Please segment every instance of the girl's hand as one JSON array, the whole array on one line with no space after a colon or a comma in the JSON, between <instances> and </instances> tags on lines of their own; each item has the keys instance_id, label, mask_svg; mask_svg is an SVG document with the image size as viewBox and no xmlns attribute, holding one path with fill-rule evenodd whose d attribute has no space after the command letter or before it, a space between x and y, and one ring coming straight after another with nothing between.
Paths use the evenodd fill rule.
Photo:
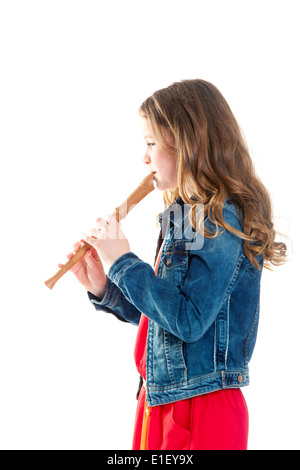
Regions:
<instances>
[{"instance_id":1,"label":"girl's hand","mask_svg":"<svg viewBox=\"0 0 300 470\"><path fill-rule=\"evenodd\" d=\"M105 293L107 280L102 263L98 255L96 250L93 248L86 252L84 256L69 270L74 273L79 282L89 291L99 298L103 298ZM68 259L72 258L73 254L77 252L81 245L80 241L74 244L74 253L68 253ZM61 268L64 265L62 264L57 265Z\"/></svg>"},{"instance_id":2,"label":"girl's hand","mask_svg":"<svg viewBox=\"0 0 300 470\"><path fill-rule=\"evenodd\" d=\"M98 218L96 222L96 228L92 229L91 236L85 235L83 236L84 240L94 247L101 258L107 265L109 269L113 263L122 255L130 251L130 246L114 215L111 215L104 218Z\"/></svg>"}]
</instances>

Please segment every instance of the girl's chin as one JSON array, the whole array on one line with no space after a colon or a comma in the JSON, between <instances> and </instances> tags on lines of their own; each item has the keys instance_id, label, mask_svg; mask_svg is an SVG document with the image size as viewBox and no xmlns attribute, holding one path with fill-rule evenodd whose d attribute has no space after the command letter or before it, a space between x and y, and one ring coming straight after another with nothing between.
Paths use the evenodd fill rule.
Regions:
<instances>
[{"instance_id":1,"label":"girl's chin","mask_svg":"<svg viewBox=\"0 0 300 470\"><path fill-rule=\"evenodd\" d=\"M156 189L160 190L161 191L172 190L177 188L174 188L169 185L164 185L161 183L157 182L156 185Z\"/></svg>"},{"instance_id":2,"label":"girl's chin","mask_svg":"<svg viewBox=\"0 0 300 470\"><path fill-rule=\"evenodd\" d=\"M154 175L155 186L156 184L156 189L163 191L167 190L176 189L176 187L173 187L173 185L165 181L161 181L160 179L155 176Z\"/></svg>"},{"instance_id":3,"label":"girl's chin","mask_svg":"<svg viewBox=\"0 0 300 470\"><path fill-rule=\"evenodd\" d=\"M156 189L161 190L159 191L163 191L167 189L168 189L166 184L165 186L162 181L156 180Z\"/></svg>"}]
</instances>

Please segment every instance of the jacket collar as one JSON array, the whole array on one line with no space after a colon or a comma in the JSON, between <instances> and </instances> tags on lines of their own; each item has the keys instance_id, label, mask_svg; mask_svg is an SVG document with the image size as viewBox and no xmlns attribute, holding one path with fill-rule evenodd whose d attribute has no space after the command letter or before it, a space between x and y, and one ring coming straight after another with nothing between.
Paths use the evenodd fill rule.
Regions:
<instances>
[{"instance_id":1,"label":"jacket collar","mask_svg":"<svg viewBox=\"0 0 300 470\"><path fill-rule=\"evenodd\" d=\"M172 221L175 226L180 227L182 224L183 220L188 216L189 210L191 206L187 204L186 205L180 196L176 201L175 201L158 216L157 219L161 227L163 223L167 223L168 221Z\"/></svg>"}]
</instances>

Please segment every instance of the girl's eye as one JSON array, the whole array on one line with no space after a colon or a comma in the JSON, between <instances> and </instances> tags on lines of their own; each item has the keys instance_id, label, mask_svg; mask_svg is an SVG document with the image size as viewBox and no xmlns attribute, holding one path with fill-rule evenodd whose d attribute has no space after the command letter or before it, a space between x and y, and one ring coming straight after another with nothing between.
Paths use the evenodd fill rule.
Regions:
<instances>
[{"instance_id":1,"label":"girl's eye","mask_svg":"<svg viewBox=\"0 0 300 470\"><path fill-rule=\"evenodd\" d=\"M156 144L154 143L147 143L147 146L152 147Z\"/></svg>"}]
</instances>

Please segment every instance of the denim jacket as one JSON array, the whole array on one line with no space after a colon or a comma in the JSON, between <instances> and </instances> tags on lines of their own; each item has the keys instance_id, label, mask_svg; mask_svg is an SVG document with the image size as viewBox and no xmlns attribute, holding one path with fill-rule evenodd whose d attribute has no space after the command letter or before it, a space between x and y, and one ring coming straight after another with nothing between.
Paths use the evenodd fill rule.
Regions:
<instances>
[{"instance_id":1,"label":"denim jacket","mask_svg":"<svg viewBox=\"0 0 300 470\"><path fill-rule=\"evenodd\" d=\"M138 325L142 311L148 318L149 322L147 341L146 380L147 403L151 406L164 404L223 389L241 387L249 384L248 364L255 346L258 325L261 270L256 269L243 252L243 239L219 227L219 234L213 238L204 237L192 229L183 201L179 199L160 215L159 220L163 233L164 242L156 277L152 267L140 259L132 252L126 253L115 261L108 273L106 293L102 301L89 292L90 299L97 309L112 313L119 319ZM235 206L227 199L223 207L223 217L226 223L242 231L242 223ZM207 216L205 225L211 233L215 233L216 227ZM262 257L258 257L259 263L262 269Z\"/></svg>"}]
</instances>

